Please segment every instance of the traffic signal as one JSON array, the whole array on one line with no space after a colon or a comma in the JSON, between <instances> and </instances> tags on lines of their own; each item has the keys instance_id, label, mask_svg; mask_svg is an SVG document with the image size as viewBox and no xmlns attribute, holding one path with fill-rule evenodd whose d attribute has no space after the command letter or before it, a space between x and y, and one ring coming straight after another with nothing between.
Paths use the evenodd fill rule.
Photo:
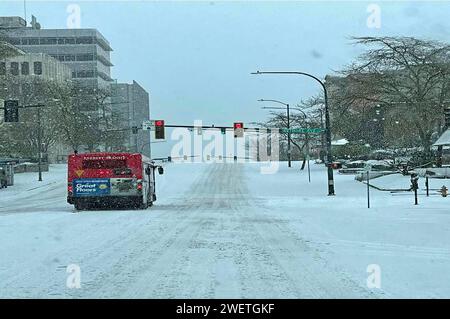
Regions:
<instances>
[{"instance_id":1,"label":"traffic signal","mask_svg":"<svg viewBox=\"0 0 450 319\"><path fill-rule=\"evenodd\" d=\"M226 128L221 128L221 134L226 134Z\"/></svg>"},{"instance_id":2,"label":"traffic signal","mask_svg":"<svg viewBox=\"0 0 450 319\"><path fill-rule=\"evenodd\" d=\"M165 139L165 131L164 120L155 120L155 139Z\"/></svg>"},{"instance_id":3,"label":"traffic signal","mask_svg":"<svg viewBox=\"0 0 450 319\"><path fill-rule=\"evenodd\" d=\"M244 129L243 123L241 122L235 122L233 128L234 126L234 137L243 137Z\"/></svg>"},{"instance_id":4,"label":"traffic signal","mask_svg":"<svg viewBox=\"0 0 450 319\"><path fill-rule=\"evenodd\" d=\"M4 103L4 122L18 122L19 120L19 116L18 112L19 104L17 100L5 100Z\"/></svg>"},{"instance_id":5,"label":"traffic signal","mask_svg":"<svg viewBox=\"0 0 450 319\"><path fill-rule=\"evenodd\" d=\"M445 125L446 128L450 128L450 108L446 108L445 110L444 108Z\"/></svg>"},{"instance_id":6,"label":"traffic signal","mask_svg":"<svg viewBox=\"0 0 450 319\"><path fill-rule=\"evenodd\" d=\"M137 126L133 126L132 129L132 133L134 134L138 134L138 127Z\"/></svg>"}]
</instances>

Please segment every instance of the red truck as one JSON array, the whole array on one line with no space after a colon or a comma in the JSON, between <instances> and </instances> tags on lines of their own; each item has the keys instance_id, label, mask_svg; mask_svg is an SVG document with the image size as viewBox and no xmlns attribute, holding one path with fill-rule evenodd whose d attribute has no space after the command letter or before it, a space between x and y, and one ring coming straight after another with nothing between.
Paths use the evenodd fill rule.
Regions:
<instances>
[{"instance_id":1,"label":"red truck","mask_svg":"<svg viewBox=\"0 0 450 319\"><path fill-rule=\"evenodd\" d=\"M80 210L98 207L110 207L125 206L138 209L144 209L152 205L156 199L155 188L155 169L158 169L159 173L163 174L163 168L154 164L150 159L139 153L86 153L70 155L68 159L68 193L67 200L69 204L75 205L75 210Z\"/></svg>"}]
</instances>

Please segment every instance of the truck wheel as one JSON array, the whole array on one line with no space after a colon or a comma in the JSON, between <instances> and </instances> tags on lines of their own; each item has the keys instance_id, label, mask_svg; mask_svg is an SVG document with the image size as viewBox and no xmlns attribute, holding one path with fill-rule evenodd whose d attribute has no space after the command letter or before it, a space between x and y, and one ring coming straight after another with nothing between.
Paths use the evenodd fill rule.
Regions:
<instances>
[{"instance_id":1,"label":"truck wheel","mask_svg":"<svg viewBox=\"0 0 450 319\"><path fill-rule=\"evenodd\" d=\"M143 203L143 202L139 205L139 209L144 210L148 208L148 203Z\"/></svg>"},{"instance_id":2,"label":"truck wheel","mask_svg":"<svg viewBox=\"0 0 450 319\"><path fill-rule=\"evenodd\" d=\"M144 197L142 196L143 197L139 197L137 207L142 210L148 208L148 200L147 203L144 203Z\"/></svg>"},{"instance_id":3,"label":"truck wheel","mask_svg":"<svg viewBox=\"0 0 450 319\"><path fill-rule=\"evenodd\" d=\"M84 210L85 209L85 205L82 203L75 201L74 206L75 206L75 210L78 211Z\"/></svg>"}]
</instances>

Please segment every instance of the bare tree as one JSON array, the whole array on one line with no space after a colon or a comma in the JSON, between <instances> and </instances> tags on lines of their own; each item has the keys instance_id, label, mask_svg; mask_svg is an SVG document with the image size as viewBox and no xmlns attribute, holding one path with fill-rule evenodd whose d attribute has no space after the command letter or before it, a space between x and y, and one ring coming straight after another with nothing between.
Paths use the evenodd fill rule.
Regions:
<instances>
[{"instance_id":1,"label":"bare tree","mask_svg":"<svg viewBox=\"0 0 450 319\"><path fill-rule=\"evenodd\" d=\"M344 79L336 82L332 91L331 101L334 123L338 123L337 128L341 129L351 136L355 132L366 132L371 130L371 126L365 127L361 124L372 118L375 108L381 108L383 115L382 119L389 128L389 138L400 137L406 141L416 140L423 149L424 153L429 154L433 139L438 131L442 131L443 109L450 95L450 45L434 41L429 41L406 37L353 37L354 43L369 47L357 60L343 71ZM347 123L350 127L339 125L340 120ZM350 117L357 120L349 121Z\"/></svg>"},{"instance_id":2,"label":"bare tree","mask_svg":"<svg viewBox=\"0 0 450 319\"><path fill-rule=\"evenodd\" d=\"M75 151L83 147L94 152L100 145L108 149L118 149L124 140L124 133L111 131L111 116L107 102L107 91L89 91L90 95L78 86L69 81L63 83L43 80L37 77L9 77L1 82L6 84L6 90L0 90L0 98L18 99L21 105L40 104L46 105L40 109L41 115L41 140L44 145L43 151L46 152L55 145L66 145ZM39 128L36 108L25 108L20 110L20 123L6 123L0 126L0 132L2 136L2 152L17 156L34 157L38 148L38 132Z\"/></svg>"},{"instance_id":3,"label":"bare tree","mask_svg":"<svg viewBox=\"0 0 450 319\"><path fill-rule=\"evenodd\" d=\"M320 144L321 135L313 135L306 133L304 134L291 134L290 142L294 145L295 148L292 154L293 158L303 158L301 169L304 169L309 152L309 147L312 145ZM320 127L319 118L312 112L308 112L307 117L301 110L296 112L294 107L291 113L290 118L290 128L303 128ZM287 115L283 112L270 112L270 117L266 122L256 123L258 126L266 128L287 128ZM287 159L287 147L288 133L280 133L280 155L281 159ZM304 101L296 106L298 108L304 109Z\"/></svg>"},{"instance_id":4,"label":"bare tree","mask_svg":"<svg viewBox=\"0 0 450 319\"><path fill-rule=\"evenodd\" d=\"M2 99L17 99L21 105L43 104L45 107L35 108L21 108L19 111L19 117L20 121L17 123L4 123L1 128L3 138L2 142L8 146L9 153L27 157L34 157L38 151L38 137L40 129L41 141L44 147L42 151L47 152L49 148L55 144L59 137L57 131L52 124L53 104L54 96L50 95L53 83L41 79L36 77L5 77L1 77L3 85L3 89L0 93ZM40 112L41 126L39 123L38 112Z\"/></svg>"}]
</instances>

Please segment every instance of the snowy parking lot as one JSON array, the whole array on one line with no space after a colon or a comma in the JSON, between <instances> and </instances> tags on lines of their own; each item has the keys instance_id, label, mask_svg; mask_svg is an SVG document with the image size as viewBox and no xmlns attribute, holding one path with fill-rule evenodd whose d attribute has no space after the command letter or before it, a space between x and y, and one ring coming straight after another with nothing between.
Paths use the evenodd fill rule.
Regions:
<instances>
[{"instance_id":1,"label":"snowy parking lot","mask_svg":"<svg viewBox=\"0 0 450 319\"><path fill-rule=\"evenodd\" d=\"M282 162L276 174L261 174L259 163L171 163L165 165L165 174L157 177L157 200L154 206L146 210L107 210L74 212L73 206L66 203L66 165L52 165L43 182L38 182L36 173L16 174L14 186L0 191L0 298L50 298L330 298L351 298L450 297L450 222L449 199L433 194L429 197L420 194L419 206L414 206L413 194L401 194L371 190L371 209L367 208L366 185L354 180L354 176L335 174L336 196L328 197L325 166L311 164L311 184L305 171L300 171L298 162L290 169ZM396 175L373 180L376 186L409 186L409 178ZM80 268L80 287L69 287L68 282L70 264ZM444 180L431 181L433 189L449 183Z\"/></svg>"}]
</instances>

